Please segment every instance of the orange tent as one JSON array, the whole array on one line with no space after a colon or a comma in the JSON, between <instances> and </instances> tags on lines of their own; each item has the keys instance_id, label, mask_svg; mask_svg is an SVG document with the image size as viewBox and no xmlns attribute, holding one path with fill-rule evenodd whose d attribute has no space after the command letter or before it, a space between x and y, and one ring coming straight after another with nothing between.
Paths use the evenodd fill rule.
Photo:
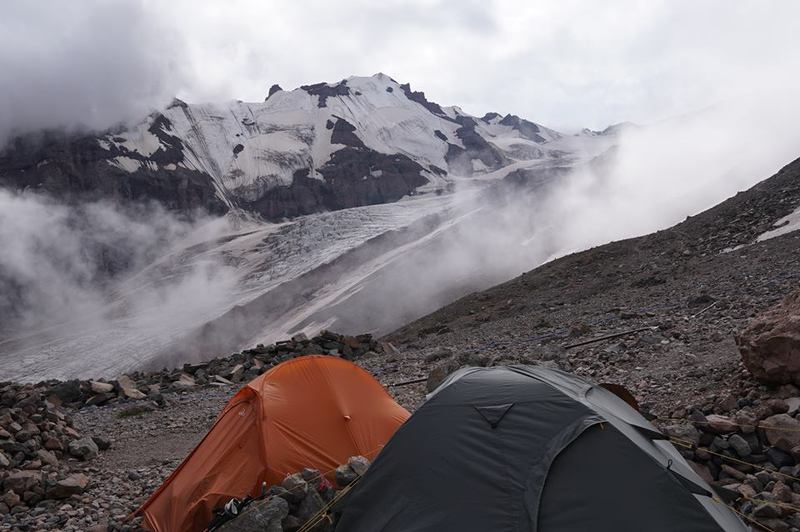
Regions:
<instances>
[{"instance_id":1,"label":"orange tent","mask_svg":"<svg viewBox=\"0 0 800 532\"><path fill-rule=\"evenodd\" d=\"M258 496L262 481L272 484L281 482L286 475L311 466L329 474L352 455L363 455L372 459L409 415L369 373L352 363L336 357L315 355L292 359L273 368L246 385L229 401L204 439L137 512L144 514L144 525L155 532L202 531L211 520L213 510L233 497Z\"/></svg>"}]
</instances>

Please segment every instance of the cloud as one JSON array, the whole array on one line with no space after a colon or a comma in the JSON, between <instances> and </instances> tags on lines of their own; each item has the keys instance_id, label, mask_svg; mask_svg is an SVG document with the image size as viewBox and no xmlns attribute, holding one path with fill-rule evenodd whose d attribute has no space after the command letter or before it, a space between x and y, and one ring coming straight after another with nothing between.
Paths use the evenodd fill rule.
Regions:
<instances>
[{"instance_id":1,"label":"cloud","mask_svg":"<svg viewBox=\"0 0 800 532\"><path fill-rule=\"evenodd\" d=\"M4 4L0 27L0 138L11 130L58 126L104 128L122 120L138 118L177 95L191 102L226 99L263 100L272 82L288 88L319 81L335 81L351 75L368 75L381 71L426 92L432 100L480 115L488 111L517 114L559 129L601 128L625 120L648 123L699 109L769 86L798 87L800 37L793 24L800 16L800 4L792 0L732 3L723 0L617 1L590 4L575 0L545 2L436 0L327 2L323 1L232 0L227 2L124 0L59 3L13 0Z\"/></svg>"},{"instance_id":2,"label":"cloud","mask_svg":"<svg viewBox=\"0 0 800 532\"><path fill-rule=\"evenodd\" d=\"M198 245L207 245L231 230L226 218L211 219L196 214L191 222L169 213L156 204L113 205L102 201L68 207L48 197L30 193L13 193L0 188L0 308L0 375L17 378L70 377L90 371L94 375L114 375L119 371L137 367L156 350L215 314L236 296L236 273L220 256L204 252Z\"/></svg>"},{"instance_id":3,"label":"cloud","mask_svg":"<svg viewBox=\"0 0 800 532\"><path fill-rule=\"evenodd\" d=\"M190 101L225 97L259 101L273 82L288 88L315 81L335 81L351 75L368 75L382 71L425 92L441 105L459 105L478 116L488 111L517 114L557 128L602 127L625 120L648 123L706 107L747 92L759 91L766 86L798 86L798 56L791 51L800 48L800 35L793 27L800 14L800 4L792 0L734 3L719 0L642 2L634 0L594 3L572 0L537 2L498 0L475 2L429 0L334 3L314 0L294 3L256 0L234 0L223 4L178 0L153 6L165 20L181 20L178 30L186 41L193 79L182 95Z\"/></svg>"},{"instance_id":4,"label":"cloud","mask_svg":"<svg viewBox=\"0 0 800 532\"><path fill-rule=\"evenodd\" d=\"M182 42L144 1L90 0L82 2L58 2L12 0L3 4L0 20L0 120L0 143L10 135L45 128L80 128L103 129L125 120L140 119L153 109L167 103L181 88L185 79Z\"/></svg>"}]
</instances>

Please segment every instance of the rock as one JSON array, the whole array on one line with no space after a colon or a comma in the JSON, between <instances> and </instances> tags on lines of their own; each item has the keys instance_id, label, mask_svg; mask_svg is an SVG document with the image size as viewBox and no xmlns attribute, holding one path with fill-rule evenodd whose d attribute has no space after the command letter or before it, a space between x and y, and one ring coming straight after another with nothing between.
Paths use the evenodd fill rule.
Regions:
<instances>
[{"instance_id":1,"label":"rock","mask_svg":"<svg viewBox=\"0 0 800 532\"><path fill-rule=\"evenodd\" d=\"M80 401L82 395L80 387L80 382L77 380L71 380L56 384L49 389L47 393L48 396L57 398L60 403L72 403Z\"/></svg>"},{"instance_id":2,"label":"rock","mask_svg":"<svg viewBox=\"0 0 800 532\"><path fill-rule=\"evenodd\" d=\"M432 363L449 358L453 355L453 351L450 348L442 347L435 350L424 358L424 361L429 364Z\"/></svg>"},{"instance_id":3,"label":"rock","mask_svg":"<svg viewBox=\"0 0 800 532\"><path fill-rule=\"evenodd\" d=\"M755 378L765 383L773 384L800 383L800 289L785 298L782 302L756 317L742 332L735 336L742 360L745 366Z\"/></svg>"},{"instance_id":4,"label":"rock","mask_svg":"<svg viewBox=\"0 0 800 532\"><path fill-rule=\"evenodd\" d=\"M755 508L752 515L759 517L780 517L780 510L774 505L770 503L765 502L763 503L759 503Z\"/></svg>"},{"instance_id":5,"label":"rock","mask_svg":"<svg viewBox=\"0 0 800 532\"><path fill-rule=\"evenodd\" d=\"M56 438L48 437L43 444L44 448L48 450L56 450L63 451L63 445L61 441Z\"/></svg>"},{"instance_id":6,"label":"rock","mask_svg":"<svg viewBox=\"0 0 800 532\"><path fill-rule=\"evenodd\" d=\"M273 496L265 499L257 500L246 506L239 517L225 523L217 529L220 532L282 532L281 521L289 515L289 504L283 498Z\"/></svg>"},{"instance_id":7,"label":"rock","mask_svg":"<svg viewBox=\"0 0 800 532\"><path fill-rule=\"evenodd\" d=\"M16 492L12 490L8 490L2 497L2 502L9 508L13 508L21 503L21 498Z\"/></svg>"},{"instance_id":8,"label":"rock","mask_svg":"<svg viewBox=\"0 0 800 532\"><path fill-rule=\"evenodd\" d=\"M30 470L11 472L5 479L3 483L4 490L12 490L19 494L40 486L42 481L42 476L40 471Z\"/></svg>"},{"instance_id":9,"label":"rock","mask_svg":"<svg viewBox=\"0 0 800 532\"><path fill-rule=\"evenodd\" d=\"M362 456L358 455L359 456L353 456L348 459L347 465L359 476L363 476L366 472L369 467L370 463L368 459Z\"/></svg>"},{"instance_id":10,"label":"rock","mask_svg":"<svg viewBox=\"0 0 800 532\"><path fill-rule=\"evenodd\" d=\"M348 486L358 478L358 474L354 471L350 465L345 464L336 468L335 473L335 479L340 488Z\"/></svg>"},{"instance_id":11,"label":"rock","mask_svg":"<svg viewBox=\"0 0 800 532\"><path fill-rule=\"evenodd\" d=\"M219 375L214 375L213 380L217 383L227 385L232 385L235 384L231 381Z\"/></svg>"},{"instance_id":12,"label":"rock","mask_svg":"<svg viewBox=\"0 0 800 532\"><path fill-rule=\"evenodd\" d=\"M788 397L785 401L788 407L787 414L793 415L800 410L800 397Z\"/></svg>"},{"instance_id":13,"label":"rock","mask_svg":"<svg viewBox=\"0 0 800 532\"><path fill-rule=\"evenodd\" d=\"M58 466L58 460L54 453L50 451L43 449L39 449L37 452L37 456L42 462L52 466Z\"/></svg>"},{"instance_id":14,"label":"rock","mask_svg":"<svg viewBox=\"0 0 800 532\"><path fill-rule=\"evenodd\" d=\"M299 473L286 476L281 485L281 486L288 491L291 497L291 502L298 502L302 500L308 492L309 488L308 484Z\"/></svg>"},{"instance_id":15,"label":"rock","mask_svg":"<svg viewBox=\"0 0 800 532\"><path fill-rule=\"evenodd\" d=\"M782 399L776 398L765 401L765 405L768 407L771 414L778 414L787 413L789 409L788 403Z\"/></svg>"},{"instance_id":16,"label":"rock","mask_svg":"<svg viewBox=\"0 0 800 532\"><path fill-rule=\"evenodd\" d=\"M230 372L228 375L228 379L233 382L237 382L241 381L245 371L243 364L237 364Z\"/></svg>"},{"instance_id":17,"label":"rock","mask_svg":"<svg viewBox=\"0 0 800 532\"><path fill-rule=\"evenodd\" d=\"M277 485L269 486L268 495L271 496L277 496L282 498L286 500L291 503L295 500L295 497L287 490L281 486Z\"/></svg>"},{"instance_id":18,"label":"rock","mask_svg":"<svg viewBox=\"0 0 800 532\"><path fill-rule=\"evenodd\" d=\"M2 452L0 452L0 468L6 468L10 467L11 463L10 459Z\"/></svg>"},{"instance_id":19,"label":"rock","mask_svg":"<svg viewBox=\"0 0 800 532\"><path fill-rule=\"evenodd\" d=\"M735 479L739 481L743 481L746 477L745 473L742 472L727 464L723 463L721 466L721 470L730 477Z\"/></svg>"},{"instance_id":20,"label":"rock","mask_svg":"<svg viewBox=\"0 0 800 532\"><path fill-rule=\"evenodd\" d=\"M750 445L743 437L738 434L733 434L728 438L728 442L737 454L738 456L743 458L749 456L752 452Z\"/></svg>"},{"instance_id":21,"label":"rock","mask_svg":"<svg viewBox=\"0 0 800 532\"><path fill-rule=\"evenodd\" d=\"M791 455L777 448L769 447L766 451L766 455L769 461L778 468L788 466L794 465L794 461Z\"/></svg>"},{"instance_id":22,"label":"rock","mask_svg":"<svg viewBox=\"0 0 800 532\"><path fill-rule=\"evenodd\" d=\"M102 382L96 381L90 381L90 390L96 394L106 394L111 393L114 389L113 384L109 383Z\"/></svg>"},{"instance_id":23,"label":"rock","mask_svg":"<svg viewBox=\"0 0 800 532\"><path fill-rule=\"evenodd\" d=\"M108 450L111 446L111 442L103 437L101 436L92 436L91 438L97 446L99 450L103 451Z\"/></svg>"},{"instance_id":24,"label":"rock","mask_svg":"<svg viewBox=\"0 0 800 532\"><path fill-rule=\"evenodd\" d=\"M178 380L172 383L172 386L178 389L187 389L195 387L197 384L194 378L190 375L182 372Z\"/></svg>"},{"instance_id":25,"label":"rock","mask_svg":"<svg viewBox=\"0 0 800 532\"><path fill-rule=\"evenodd\" d=\"M81 473L74 473L59 481L48 491L48 496L52 498L61 499L67 498L74 495L83 493L89 482L89 478L85 475Z\"/></svg>"},{"instance_id":26,"label":"rock","mask_svg":"<svg viewBox=\"0 0 800 532\"><path fill-rule=\"evenodd\" d=\"M799 421L787 414L778 414L766 418L760 425L764 432L770 444L786 452L790 452L792 448L800 445L800 421Z\"/></svg>"},{"instance_id":27,"label":"rock","mask_svg":"<svg viewBox=\"0 0 800 532\"><path fill-rule=\"evenodd\" d=\"M727 416L713 414L706 417L707 425L706 425L709 430L716 433L729 433L736 432L738 428L737 424Z\"/></svg>"},{"instance_id":28,"label":"rock","mask_svg":"<svg viewBox=\"0 0 800 532\"><path fill-rule=\"evenodd\" d=\"M742 483L737 487L737 491L743 496L749 498L753 498L757 496L757 492L750 484Z\"/></svg>"},{"instance_id":29,"label":"rock","mask_svg":"<svg viewBox=\"0 0 800 532\"><path fill-rule=\"evenodd\" d=\"M296 516L290 515L283 520L282 524L284 532L296 532L300 530L304 522Z\"/></svg>"},{"instance_id":30,"label":"rock","mask_svg":"<svg viewBox=\"0 0 800 532\"><path fill-rule=\"evenodd\" d=\"M317 491L313 488L308 490L308 492L300 503L296 512L295 513L297 517L303 521L306 521L312 517L324 507L325 503Z\"/></svg>"},{"instance_id":31,"label":"rock","mask_svg":"<svg viewBox=\"0 0 800 532\"><path fill-rule=\"evenodd\" d=\"M753 415L747 412L741 411L734 416L734 421L738 426L740 432L747 434L755 432L757 420Z\"/></svg>"},{"instance_id":32,"label":"rock","mask_svg":"<svg viewBox=\"0 0 800 532\"><path fill-rule=\"evenodd\" d=\"M793 501L793 493L790 487L785 484L784 482L779 480L775 484L772 490L772 493L778 501L789 502L789 503Z\"/></svg>"},{"instance_id":33,"label":"rock","mask_svg":"<svg viewBox=\"0 0 800 532\"><path fill-rule=\"evenodd\" d=\"M145 394L137 389L134 381L130 377L123 375L117 379L117 383L119 387L122 396L126 397L130 399L143 399L147 396Z\"/></svg>"},{"instance_id":34,"label":"rock","mask_svg":"<svg viewBox=\"0 0 800 532\"><path fill-rule=\"evenodd\" d=\"M80 439L74 440L69 443L68 448L70 454L82 460L89 460L97 456L99 449L96 443L90 437L85 437Z\"/></svg>"},{"instance_id":35,"label":"rock","mask_svg":"<svg viewBox=\"0 0 800 532\"><path fill-rule=\"evenodd\" d=\"M459 363L453 360L449 360L433 368L429 373L426 385L427 392L431 392L437 388L452 372L459 368Z\"/></svg>"},{"instance_id":36,"label":"rock","mask_svg":"<svg viewBox=\"0 0 800 532\"><path fill-rule=\"evenodd\" d=\"M689 442L696 446L700 445L700 433L694 426L687 424L675 424L662 427L662 432L669 436L685 442Z\"/></svg>"},{"instance_id":37,"label":"rock","mask_svg":"<svg viewBox=\"0 0 800 532\"><path fill-rule=\"evenodd\" d=\"M85 406L101 406L109 401L115 397L109 393L99 393L94 395L93 395L86 401Z\"/></svg>"}]
</instances>

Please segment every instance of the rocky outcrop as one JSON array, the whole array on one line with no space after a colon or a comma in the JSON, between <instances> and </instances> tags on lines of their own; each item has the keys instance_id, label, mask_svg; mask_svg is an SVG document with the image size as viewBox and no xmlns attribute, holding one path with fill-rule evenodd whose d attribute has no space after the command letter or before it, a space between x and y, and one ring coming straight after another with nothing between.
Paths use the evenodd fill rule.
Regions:
<instances>
[{"instance_id":1,"label":"rocky outcrop","mask_svg":"<svg viewBox=\"0 0 800 532\"><path fill-rule=\"evenodd\" d=\"M324 82L311 85L306 85L299 87L309 93L309 94L318 96L318 107L321 108L327 107L326 103L328 97L342 96L346 96L350 94L350 90L345 79L338 83L334 85L329 84Z\"/></svg>"},{"instance_id":2,"label":"rocky outcrop","mask_svg":"<svg viewBox=\"0 0 800 532\"><path fill-rule=\"evenodd\" d=\"M471 175L474 169L472 160L478 160L488 169L497 169L508 162L499 150L480 135L476 130L477 121L470 117L460 116L456 119L462 126L456 130L456 134L463 144L463 148L455 144L449 143L446 158L451 171L456 171L464 175Z\"/></svg>"},{"instance_id":3,"label":"rocky outcrop","mask_svg":"<svg viewBox=\"0 0 800 532\"><path fill-rule=\"evenodd\" d=\"M754 377L763 382L773 384L800 383L800 291L797 291L772 308L758 316L735 338L744 364Z\"/></svg>"},{"instance_id":4,"label":"rocky outcrop","mask_svg":"<svg viewBox=\"0 0 800 532\"><path fill-rule=\"evenodd\" d=\"M403 154L388 155L356 146L349 146L333 153L331 160L318 170L324 179L309 178L309 169L297 170L290 186L277 186L267 191L256 201L244 205L271 219L294 217L324 210L335 210L359 206L391 202L413 193L415 189L427 183L427 178L422 175L423 167ZM354 145L360 140L345 126L340 126L343 133L336 138Z\"/></svg>"},{"instance_id":5,"label":"rocky outcrop","mask_svg":"<svg viewBox=\"0 0 800 532\"><path fill-rule=\"evenodd\" d=\"M211 177L205 173L177 165L183 161L182 141L166 132L168 120L160 114L154 121L149 131L162 140L164 145L148 157L114 146L103 147L92 134L76 135L53 131L16 138L0 152L0 187L42 192L67 201L86 201L109 199L125 203L140 201L157 201L170 210L188 212L200 208L212 213L223 213L228 209L217 196ZM111 163L116 157L153 162L130 172Z\"/></svg>"}]
</instances>

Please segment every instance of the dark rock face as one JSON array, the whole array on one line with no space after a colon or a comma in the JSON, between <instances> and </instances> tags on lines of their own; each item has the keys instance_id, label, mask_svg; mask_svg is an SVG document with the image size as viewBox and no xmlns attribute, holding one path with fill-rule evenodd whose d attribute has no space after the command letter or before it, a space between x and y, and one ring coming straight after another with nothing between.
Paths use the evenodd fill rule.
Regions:
<instances>
[{"instance_id":1,"label":"dark rock face","mask_svg":"<svg viewBox=\"0 0 800 532\"><path fill-rule=\"evenodd\" d=\"M338 118L332 129L331 139L331 143L336 144L341 144L347 146L367 149L366 147L359 137L355 135L356 127L345 120L341 118Z\"/></svg>"},{"instance_id":2,"label":"dark rock face","mask_svg":"<svg viewBox=\"0 0 800 532\"><path fill-rule=\"evenodd\" d=\"M408 99L420 104L432 113L438 116L452 121L452 119L446 115L440 105L436 103L428 101L425 96L424 92L420 91L412 91L409 84L402 84L400 87Z\"/></svg>"},{"instance_id":3,"label":"dark rock face","mask_svg":"<svg viewBox=\"0 0 800 532\"><path fill-rule=\"evenodd\" d=\"M486 123L490 123L490 121L501 116L499 113L493 112L488 112L480 119Z\"/></svg>"},{"instance_id":4,"label":"dark rock face","mask_svg":"<svg viewBox=\"0 0 800 532\"><path fill-rule=\"evenodd\" d=\"M310 94L319 96L318 107L322 108L327 107L326 101L328 97L343 96L350 94L350 90L345 79L335 85L330 85L324 82L311 85L306 85L299 87Z\"/></svg>"},{"instance_id":5,"label":"dark rock face","mask_svg":"<svg viewBox=\"0 0 800 532\"><path fill-rule=\"evenodd\" d=\"M500 122L501 125L509 126L518 131L523 138L539 143L547 141L539 134L541 130L538 125L523 119L515 115L508 114Z\"/></svg>"},{"instance_id":6,"label":"dark rock face","mask_svg":"<svg viewBox=\"0 0 800 532\"><path fill-rule=\"evenodd\" d=\"M298 170L295 174L291 185L271 189L262 197L248 206L271 219L278 219L306 214L323 210L331 210L396 201L406 195L413 193L416 188L427 183L427 179L421 174L423 167L406 156L398 154L388 155L357 147L350 146L334 152L329 162L318 170L324 180L310 178L308 169ZM343 129L350 125L345 120L336 122L346 124Z\"/></svg>"},{"instance_id":7,"label":"dark rock face","mask_svg":"<svg viewBox=\"0 0 800 532\"><path fill-rule=\"evenodd\" d=\"M462 126L455 133L463 143L464 149L454 144L449 144L446 159L451 169L469 176L472 172L472 159L479 159L488 169L496 169L507 163L505 158L499 151L476 132L475 128L477 124L474 119L469 117L459 116L457 120Z\"/></svg>"},{"instance_id":8,"label":"dark rock face","mask_svg":"<svg viewBox=\"0 0 800 532\"><path fill-rule=\"evenodd\" d=\"M124 202L156 200L170 210L185 211L202 208L212 213L224 213L227 209L216 196L211 178L207 174L177 166L174 170L167 170L162 166L180 163L183 159L181 140L169 134L170 124L166 118L160 115L149 129L166 144L149 157L119 148L104 149L91 134L72 136L57 132L47 132L37 137L32 136L15 138L0 154L0 187L15 189L28 189L49 194L67 201L109 199ZM146 165L132 173L112 165L109 160L121 155L135 160L151 160L159 164L155 169Z\"/></svg>"},{"instance_id":9,"label":"dark rock face","mask_svg":"<svg viewBox=\"0 0 800 532\"><path fill-rule=\"evenodd\" d=\"M284 90L277 84L273 84L270 88L268 94L267 99L277 92Z\"/></svg>"},{"instance_id":10,"label":"dark rock face","mask_svg":"<svg viewBox=\"0 0 800 532\"><path fill-rule=\"evenodd\" d=\"M441 131L437 129L437 130L434 131L435 136L441 140L447 142L448 140L447 136Z\"/></svg>"}]
</instances>

